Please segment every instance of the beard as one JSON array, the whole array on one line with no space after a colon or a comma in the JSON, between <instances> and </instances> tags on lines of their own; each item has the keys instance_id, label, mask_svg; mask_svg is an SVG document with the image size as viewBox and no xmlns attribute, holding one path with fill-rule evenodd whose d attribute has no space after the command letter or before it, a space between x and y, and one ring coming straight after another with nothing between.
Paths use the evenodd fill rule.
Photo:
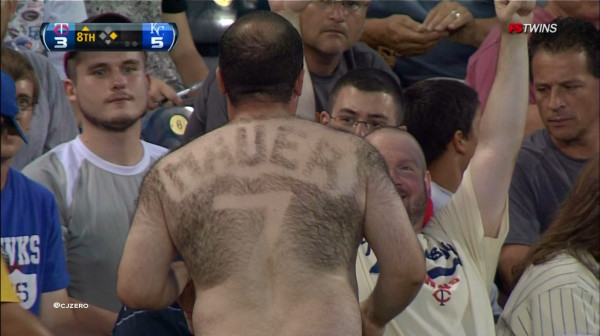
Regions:
<instances>
[{"instance_id":1,"label":"beard","mask_svg":"<svg viewBox=\"0 0 600 336\"><path fill-rule=\"evenodd\" d=\"M410 204L404 204L411 224L414 229L419 229L423 227L423 222L427 208L427 203L428 201L425 186L423 186L423 192L418 195L414 200L410 201Z\"/></svg>"},{"instance_id":2,"label":"beard","mask_svg":"<svg viewBox=\"0 0 600 336\"><path fill-rule=\"evenodd\" d=\"M82 117L96 127L110 132L114 132L119 133L124 132L130 128L139 120L146 114L145 108L137 117L125 117L112 119L108 120L99 118L94 116L86 112L80 105L80 109Z\"/></svg>"}]
</instances>

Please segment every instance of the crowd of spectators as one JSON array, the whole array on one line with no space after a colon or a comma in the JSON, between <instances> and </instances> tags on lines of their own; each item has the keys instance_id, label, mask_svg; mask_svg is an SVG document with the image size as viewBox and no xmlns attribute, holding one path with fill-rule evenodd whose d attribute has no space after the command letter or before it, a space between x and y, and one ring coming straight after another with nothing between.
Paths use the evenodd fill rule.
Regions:
<instances>
[{"instance_id":1,"label":"crowd of spectators","mask_svg":"<svg viewBox=\"0 0 600 336\"><path fill-rule=\"evenodd\" d=\"M269 1L270 11L254 11L237 18L220 39L218 68L210 68L194 45L185 0L124 2L7 0L0 2L2 91L1 158L2 335L189 335L193 334L330 335L595 335L600 333L600 250L598 246L598 168L600 144L600 6L597 0L549 0L540 5L524 0L447 1L403 1L357 0ZM176 22L180 35L177 47L167 53L129 51L52 53L44 50L36 33L45 21L99 23ZM176 92L193 85L193 111L180 131L183 145L165 149L142 139L143 118L164 107L185 105ZM553 29L521 35L509 30L512 25L553 25Z\"/></svg>"}]
</instances>

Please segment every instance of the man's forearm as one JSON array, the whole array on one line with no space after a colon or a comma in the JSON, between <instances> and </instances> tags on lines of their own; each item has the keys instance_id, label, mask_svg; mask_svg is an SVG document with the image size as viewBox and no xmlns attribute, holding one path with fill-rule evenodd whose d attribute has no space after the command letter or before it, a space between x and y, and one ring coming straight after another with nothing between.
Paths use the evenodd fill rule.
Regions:
<instances>
[{"instance_id":1,"label":"man's forearm","mask_svg":"<svg viewBox=\"0 0 600 336\"><path fill-rule=\"evenodd\" d=\"M527 34L510 35L506 32L502 32L501 37L496 75L483 115L480 132L482 141L493 140L489 143L497 145L499 151L505 153L510 150L510 157L516 155L521 143L521 135L525 125L529 93ZM517 134L516 130L520 130Z\"/></svg>"},{"instance_id":2,"label":"man's forearm","mask_svg":"<svg viewBox=\"0 0 600 336\"><path fill-rule=\"evenodd\" d=\"M360 38L360 41L365 43L371 47L375 49L379 46L383 45L382 41L378 40L376 36L380 36L381 25L383 24L383 19L376 19L372 18L370 19L366 19L365 22L363 32ZM385 46L388 47L390 46Z\"/></svg>"}]
</instances>

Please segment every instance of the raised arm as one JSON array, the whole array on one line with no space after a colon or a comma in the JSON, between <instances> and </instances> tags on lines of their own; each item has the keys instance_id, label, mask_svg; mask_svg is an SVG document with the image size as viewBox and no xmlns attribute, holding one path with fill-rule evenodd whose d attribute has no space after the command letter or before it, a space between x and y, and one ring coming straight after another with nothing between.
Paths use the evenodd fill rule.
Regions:
<instances>
[{"instance_id":1,"label":"raised arm","mask_svg":"<svg viewBox=\"0 0 600 336\"><path fill-rule=\"evenodd\" d=\"M124 249L118 272L117 291L119 298L126 306L136 309L162 309L174 302L184 288L190 278L183 262L171 263L176 252L167 228L165 216L160 199L160 193L164 190L159 173L155 165L146 177L142 185L135 215Z\"/></svg>"},{"instance_id":2,"label":"raised arm","mask_svg":"<svg viewBox=\"0 0 600 336\"><path fill-rule=\"evenodd\" d=\"M527 34L508 34L509 23L531 23L533 16L532 12L535 6L535 1L508 0L496 0L495 4L497 16L500 23L501 38L496 76L481 120L479 141L471 163L471 172L473 185L483 222L485 237L497 237L505 207L507 206L508 192L517 154L520 147L527 114L528 96L528 76L529 72L527 42Z\"/></svg>"},{"instance_id":3,"label":"raised arm","mask_svg":"<svg viewBox=\"0 0 600 336\"><path fill-rule=\"evenodd\" d=\"M162 19L166 22L172 22L176 23L179 33L178 42L174 48L169 53L171 58L175 64L185 86L189 87L197 82L202 81L208 76L209 70L204 60L195 47L194 43L185 11L175 13L162 13Z\"/></svg>"},{"instance_id":4,"label":"raised arm","mask_svg":"<svg viewBox=\"0 0 600 336\"><path fill-rule=\"evenodd\" d=\"M363 335L382 335L386 324L405 309L414 298L423 284L425 277L425 265L423 251L410 224L409 219L401 199L386 171L384 161L380 158L380 167L375 167L368 181L364 230L364 235L377 258L380 272L377 282L371 294L361 305L361 311L363 319Z\"/></svg>"}]
</instances>

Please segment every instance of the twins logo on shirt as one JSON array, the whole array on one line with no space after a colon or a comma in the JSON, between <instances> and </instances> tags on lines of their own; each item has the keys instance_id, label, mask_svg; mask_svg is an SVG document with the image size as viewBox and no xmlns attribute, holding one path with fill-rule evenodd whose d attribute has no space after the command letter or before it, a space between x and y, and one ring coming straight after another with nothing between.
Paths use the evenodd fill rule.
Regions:
<instances>
[{"instance_id":1,"label":"twins logo on shirt","mask_svg":"<svg viewBox=\"0 0 600 336\"><path fill-rule=\"evenodd\" d=\"M460 281L460 277L456 275L459 264L462 268L462 263L458 254L451 244L444 242L440 242L440 245L424 251L426 259L431 260L426 263L427 271L427 275L423 286L430 287L433 292L432 295L435 300L439 302L442 307L451 300L452 291L456 289ZM372 274L379 274L379 266L376 262L368 271ZM361 244L367 244L367 248L365 252L366 257L370 255L372 250L364 238ZM443 279L447 277L451 277L450 281L442 281L436 279L440 278Z\"/></svg>"},{"instance_id":2,"label":"twins logo on shirt","mask_svg":"<svg viewBox=\"0 0 600 336\"><path fill-rule=\"evenodd\" d=\"M451 298L452 291L460 281L459 277L455 275L460 264L462 268L462 263L458 254L452 245L445 242L441 242L439 247L434 247L430 249L426 249L424 252L426 259L432 260L435 267L430 267L431 262L427 262L427 276L424 285L432 288L434 299L439 302L441 306L444 306ZM452 276L449 282L441 282L434 280L441 277L448 277ZM440 259L441 263L438 262Z\"/></svg>"}]
</instances>

